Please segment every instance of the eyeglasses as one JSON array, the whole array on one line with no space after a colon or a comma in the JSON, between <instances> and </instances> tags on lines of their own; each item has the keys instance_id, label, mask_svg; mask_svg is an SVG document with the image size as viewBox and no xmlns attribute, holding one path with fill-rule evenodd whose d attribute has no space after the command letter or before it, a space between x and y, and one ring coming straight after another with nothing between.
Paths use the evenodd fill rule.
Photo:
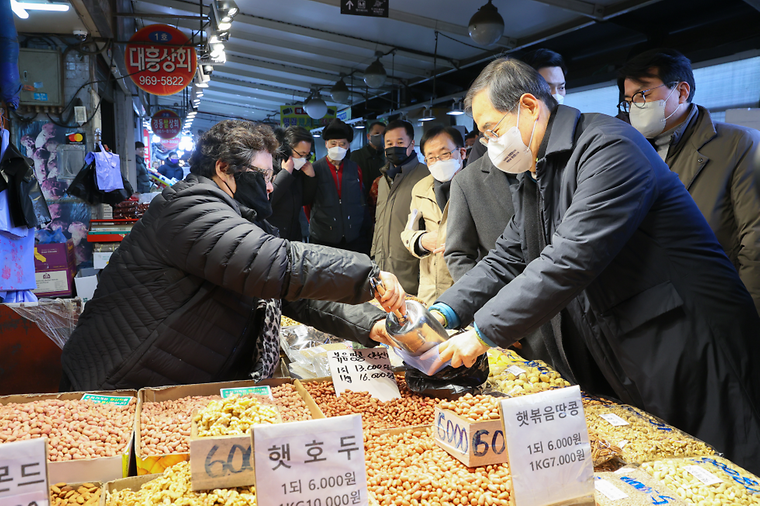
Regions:
<instances>
[{"instance_id":1,"label":"eyeglasses","mask_svg":"<svg viewBox=\"0 0 760 506\"><path fill-rule=\"evenodd\" d=\"M634 93L631 98L631 100L623 100L618 105L618 110L621 112L630 113L631 108L631 104L636 105L639 109L643 109L647 101L647 94L656 89L667 86L669 88L680 82L678 81L672 81L674 82L667 83Z\"/></svg>"},{"instance_id":2,"label":"eyeglasses","mask_svg":"<svg viewBox=\"0 0 760 506\"><path fill-rule=\"evenodd\" d=\"M431 156L424 158L429 166L432 165L438 161L445 161L449 160L453 157L453 153L458 150L455 149L451 151L442 153L441 155L435 156Z\"/></svg>"},{"instance_id":3,"label":"eyeglasses","mask_svg":"<svg viewBox=\"0 0 760 506\"><path fill-rule=\"evenodd\" d=\"M298 151L294 148L291 148L293 153L295 154L297 158L307 158L309 154L310 153L303 154Z\"/></svg>"},{"instance_id":4,"label":"eyeglasses","mask_svg":"<svg viewBox=\"0 0 760 506\"><path fill-rule=\"evenodd\" d=\"M480 137L479 140L482 144L487 146L489 139L496 140L500 137L496 132L496 130L499 126L503 120L510 112L507 112L492 129L484 130L483 133L483 137Z\"/></svg>"},{"instance_id":5,"label":"eyeglasses","mask_svg":"<svg viewBox=\"0 0 760 506\"><path fill-rule=\"evenodd\" d=\"M244 164L243 167L249 170L246 171L261 173L264 176L266 183L271 183L273 176L273 169L264 169L248 164Z\"/></svg>"}]
</instances>

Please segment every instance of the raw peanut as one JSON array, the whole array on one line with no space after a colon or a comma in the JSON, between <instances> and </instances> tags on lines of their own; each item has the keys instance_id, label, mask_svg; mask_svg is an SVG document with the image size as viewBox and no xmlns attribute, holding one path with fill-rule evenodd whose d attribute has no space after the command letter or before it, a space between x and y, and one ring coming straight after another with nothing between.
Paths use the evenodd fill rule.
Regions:
<instances>
[{"instance_id":1,"label":"raw peanut","mask_svg":"<svg viewBox=\"0 0 760 506\"><path fill-rule=\"evenodd\" d=\"M210 402L207 407L196 413L192 421L197 425L198 435L202 437L225 435L245 435L254 424L271 424L280 423L279 411L275 405L268 402L269 400L259 396L247 397L232 396L226 399ZM162 445L158 447L166 454L166 447Z\"/></svg>"},{"instance_id":2,"label":"raw peanut","mask_svg":"<svg viewBox=\"0 0 760 506\"><path fill-rule=\"evenodd\" d=\"M439 408L453 411L458 415L470 421L474 422L500 419L499 404L500 398L490 395L479 395L473 396L468 393L458 399L451 401L442 401L437 404Z\"/></svg>"}]
</instances>

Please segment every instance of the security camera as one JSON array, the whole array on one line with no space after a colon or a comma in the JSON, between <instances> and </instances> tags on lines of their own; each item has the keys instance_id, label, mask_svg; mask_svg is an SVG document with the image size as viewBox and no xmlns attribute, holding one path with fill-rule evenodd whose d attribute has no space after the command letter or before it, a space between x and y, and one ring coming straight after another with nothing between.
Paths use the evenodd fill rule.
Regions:
<instances>
[{"instance_id":1,"label":"security camera","mask_svg":"<svg viewBox=\"0 0 760 506\"><path fill-rule=\"evenodd\" d=\"M78 40L83 41L86 39L89 34L86 30L82 30L76 29L78 30L73 30L73 34Z\"/></svg>"}]
</instances>

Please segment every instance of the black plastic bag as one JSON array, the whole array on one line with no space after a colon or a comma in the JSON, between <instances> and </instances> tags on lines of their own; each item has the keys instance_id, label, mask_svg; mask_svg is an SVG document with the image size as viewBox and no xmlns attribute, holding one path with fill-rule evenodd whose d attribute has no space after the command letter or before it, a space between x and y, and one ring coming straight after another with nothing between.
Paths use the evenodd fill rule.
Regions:
<instances>
[{"instance_id":1,"label":"black plastic bag","mask_svg":"<svg viewBox=\"0 0 760 506\"><path fill-rule=\"evenodd\" d=\"M42 227L52 221L46 201L41 191L39 183L35 176L31 160L21 154L15 146L10 144L0 165L0 171L7 180L8 196L12 224L17 227L24 226L28 228Z\"/></svg>"},{"instance_id":2,"label":"black plastic bag","mask_svg":"<svg viewBox=\"0 0 760 506\"><path fill-rule=\"evenodd\" d=\"M464 367L455 368L448 366L431 376L426 375L413 367L407 367L405 376L408 388L416 393L431 394L443 391L456 395L462 395L466 393L475 393L487 380L490 372L487 353L483 353L470 368Z\"/></svg>"},{"instance_id":3,"label":"black plastic bag","mask_svg":"<svg viewBox=\"0 0 760 506\"><path fill-rule=\"evenodd\" d=\"M72 182L69 187L66 193L81 199L92 205L105 204L115 205L131 197L134 191L127 179L122 174L122 179L124 188L107 192L101 190L97 187L95 162L93 162L83 167Z\"/></svg>"}]
</instances>

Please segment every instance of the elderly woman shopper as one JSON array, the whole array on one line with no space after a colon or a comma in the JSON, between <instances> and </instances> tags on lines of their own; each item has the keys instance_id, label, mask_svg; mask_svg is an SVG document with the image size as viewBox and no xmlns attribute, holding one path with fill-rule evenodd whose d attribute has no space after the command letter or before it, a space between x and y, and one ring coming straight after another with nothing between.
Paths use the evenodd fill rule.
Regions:
<instances>
[{"instance_id":1,"label":"elderly woman shopper","mask_svg":"<svg viewBox=\"0 0 760 506\"><path fill-rule=\"evenodd\" d=\"M278 144L270 127L228 119L212 127L200 139L191 160L192 174L154 199L148 211L127 236L102 273L96 293L89 302L63 352L62 390L98 390L271 377L279 358L279 322L281 313L320 329L367 345L386 341L382 311L370 305L350 306L370 299L369 279L378 276L389 290L379 301L388 310L403 308L404 293L394 276L380 270L364 255L280 239L266 220L272 212L267 193L271 192L272 156Z\"/></svg>"}]
</instances>

